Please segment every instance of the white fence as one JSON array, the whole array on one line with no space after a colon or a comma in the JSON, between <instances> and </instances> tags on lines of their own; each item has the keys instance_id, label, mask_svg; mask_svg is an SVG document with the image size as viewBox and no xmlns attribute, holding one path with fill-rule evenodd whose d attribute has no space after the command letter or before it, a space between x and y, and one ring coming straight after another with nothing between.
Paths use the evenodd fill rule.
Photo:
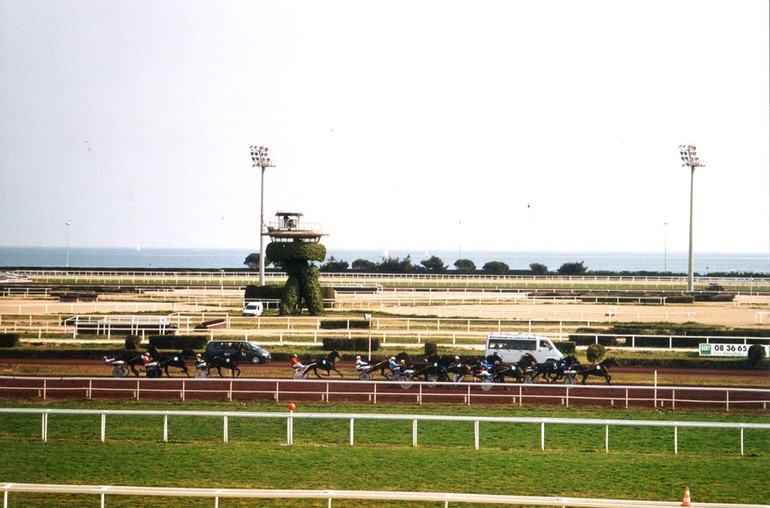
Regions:
<instances>
[{"instance_id":1,"label":"white fence","mask_svg":"<svg viewBox=\"0 0 770 508\"><path fill-rule=\"evenodd\" d=\"M434 403L451 403L467 405L474 403L522 405L526 404L589 405L610 405L614 407L651 407L672 409L692 407L704 407L729 411L736 409L767 409L770 402L770 388L702 387L651 385L589 385L500 383L491 385L477 382L431 382L413 381L403 382L321 379L294 380L290 379L247 378L234 379L224 378L199 379L183 378L115 378L8 376L0 376L0 395L7 397L36 396L45 399L59 397L85 397L89 399L103 397L125 397L137 400L144 398L186 400L190 399L265 400L301 400L377 402Z\"/></svg>"},{"instance_id":2,"label":"white fence","mask_svg":"<svg viewBox=\"0 0 770 508\"><path fill-rule=\"evenodd\" d=\"M674 428L673 453L678 455L678 428L738 429L740 433L740 454L744 456L744 429L770 430L770 424L684 421L628 420L569 418L456 416L404 414L372 414L312 413L231 412L209 411L110 410L45 409L37 408L0 408L0 414L39 414L42 418L41 440L47 441L49 415L75 415L80 416L99 415L101 419L100 436L101 442L106 442L106 424L108 416L163 416L163 441L168 442L168 417L217 417L223 419L223 443L229 442L229 419L234 418L253 418L286 419L286 441L289 446L293 445L294 420L313 419L350 421L349 445L353 446L355 442L355 420L375 420L408 421L412 422L412 446L418 446L418 422L435 421L472 423L474 427L474 447L477 451L480 447L480 422L535 425L540 426L540 450L545 451L546 425L576 425L605 427L605 453L609 453L609 427L641 427Z\"/></svg>"},{"instance_id":3,"label":"white fence","mask_svg":"<svg viewBox=\"0 0 770 508\"><path fill-rule=\"evenodd\" d=\"M496 504L539 506L613 508L672 508L681 506L681 502L554 497L456 493L387 491L337 490L306 490L195 488L150 487L101 485L67 485L12 483L3 483L0 487L4 494L4 508L9 507L9 493L33 493L78 494L100 496L100 508L106 507L106 496L141 496L164 497L209 498L214 499L214 507L219 508L219 498L283 499L326 499L330 508L333 500L375 500L417 502L433 502L444 503L445 508L451 503ZM692 503L692 507L709 508L768 508L768 505L711 503Z\"/></svg>"}]
</instances>

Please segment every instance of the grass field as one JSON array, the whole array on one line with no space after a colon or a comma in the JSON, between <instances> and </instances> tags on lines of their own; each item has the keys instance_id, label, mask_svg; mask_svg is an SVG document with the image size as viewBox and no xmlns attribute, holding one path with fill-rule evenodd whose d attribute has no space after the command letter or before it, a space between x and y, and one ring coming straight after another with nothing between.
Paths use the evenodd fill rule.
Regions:
<instances>
[{"instance_id":1,"label":"grass field","mask_svg":"<svg viewBox=\"0 0 770 508\"><path fill-rule=\"evenodd\" d=\"M286 446L285 420L229 419L229 443L223 444L221 418L169 417L169 443L162 443L162 417L109 416L105 444L99 441L99 415L83 417L56 415L49 417L49 442L40 441L40 415L0 415L0 482L61 483L163 486L301 489L358 489L484 493L680 501L686 485L697 502L769 503L770 431L745 430L745 455L741 457L738 431L715 429L678 429L679 455L673 452L673 428L613 427L610 431L610 452L604 453L604 427L548 426L545 451L540 450L540 425L481 423L481 450L473 450L473 425L450 422L419 422L417 448L411 446L411 421L356 421L356 446L349 446L349 421L295 420L293 447ZM417 407L409 405L385 406L303 403L297 412L374 412L467 415L716 421L769 423L767 414L678 411L535 408L472 408L443 405ZM1 401L0 407L62 407L88 409L139 409L285 411L284 404L154 403L77 401L52 403ZM97 506L97 497L13 494L11 506ZM286 500L220 500L220 506L286 506ZM108 506L135 506L142 502L179 504L179 500L125 498L108 498ZM212 506L213 501L185 499L184 506ZM333 506L374 506L382 504L338 501ZM327 506L325 501L301 501L303 506Z\"/></svg>"}]
</instances>

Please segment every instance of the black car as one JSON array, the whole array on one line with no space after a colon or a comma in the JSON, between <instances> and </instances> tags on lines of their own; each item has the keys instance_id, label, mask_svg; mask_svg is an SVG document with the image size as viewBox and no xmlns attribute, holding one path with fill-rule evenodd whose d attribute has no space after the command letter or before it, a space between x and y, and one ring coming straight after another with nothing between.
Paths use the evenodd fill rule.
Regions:
<instances>
[{"instance_id":1,"label":"black car","mask_svg":"<svg viewBox=\"0 0 770 508\"><path fill-rule=\"evenodd\" d=\"M264 349L248 341L242 340L211 340L206 347L206 356L227 357L237 355L239 350L243 350L243 360L256 364L269 362L272 359L270 353Z\"/></svg>"}]
</instances>

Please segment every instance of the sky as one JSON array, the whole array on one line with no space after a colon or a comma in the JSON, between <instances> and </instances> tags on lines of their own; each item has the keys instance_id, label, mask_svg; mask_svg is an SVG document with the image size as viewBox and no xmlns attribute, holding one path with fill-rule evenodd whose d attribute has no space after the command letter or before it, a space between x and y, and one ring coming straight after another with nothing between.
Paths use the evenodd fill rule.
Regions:
<instances>
[{"instance_id":1,"label":"sky","mask_svg":"<svg viewBox=\"0 0 770 508\"><path fill-rule=\"evenodd\" d=\"M690 171L680 160L678 145L694 144L703 165L694 174L694 245L700 251L766 253L770 248L770 19L767 0L585 0L458 1L454 0L98 1L0 0L0 246L144 247L253 248L259 245L260 169L252 167L250 145L266 145L275 167L265 169L265 221L273 221L276 211L296 211L329 234L323 242L332 249L543 251L656 251L688 250Z\"/></svg>"}]
</instances>

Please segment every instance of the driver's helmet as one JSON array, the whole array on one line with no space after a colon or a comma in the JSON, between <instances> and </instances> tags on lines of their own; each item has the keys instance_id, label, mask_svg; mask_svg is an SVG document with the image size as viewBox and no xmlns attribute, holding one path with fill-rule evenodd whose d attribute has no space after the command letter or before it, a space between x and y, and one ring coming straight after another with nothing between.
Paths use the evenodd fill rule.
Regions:
<instances>
[{"instance_id":1,"label":"driver's helmet","mask_svg":"<svg viewBox=\"0 0 770 508\"><path fill-rule=\"evenodd\" d=\"M391 356L390 359L390 361L395 361L395 357L393 356Z\"/></svg>"},{"instance_id":2,"label":"driver's helmet","mask_svg":"<svg viewBox=\"0 0 770 508\"><path fill-rule=\"evenodd\" d=\"M356 360L361 360L361 356L359 354L357 357L356 355Z\"/></svg>"},{"instance_id":3,"label":"driver's helmet","mask_svg":"<svg viewBox=\"0 0 770 508\"><path fill-rule=\"evenodd\" d=\"M292 358L296 358L297 356L296 352L295 354L292 354Z\"/></svg>"},{"instance_id":4,"label":"driver's helmet","mask_svg":"<svg viewBox=\"0 0 770 508\"><path fill-rule=\"evenodd\" d=\"M201 356L201 355L199 352L196 356L196 358L200 358Z\"/></svg>"},{"instance_id":5,"label":"driver's helmet","mask_svg":"<svg viewBox=\"0 0 770 508\"><path fill-rule=\"evenodd\" d=\"M405 365L405 360L403 359L401 360L400 361L400 365Z\"/></svg>"},{"instance_id":6,"label":"driver's helmet","mask_svg":"<svg viewBox=\"0 0 770 508\"><path fill-rule=\"evenodd\" d=\"M460 358L459 356L455 356L454 359L455 361L459 362Z\"/></svg>"}]
</instances>

